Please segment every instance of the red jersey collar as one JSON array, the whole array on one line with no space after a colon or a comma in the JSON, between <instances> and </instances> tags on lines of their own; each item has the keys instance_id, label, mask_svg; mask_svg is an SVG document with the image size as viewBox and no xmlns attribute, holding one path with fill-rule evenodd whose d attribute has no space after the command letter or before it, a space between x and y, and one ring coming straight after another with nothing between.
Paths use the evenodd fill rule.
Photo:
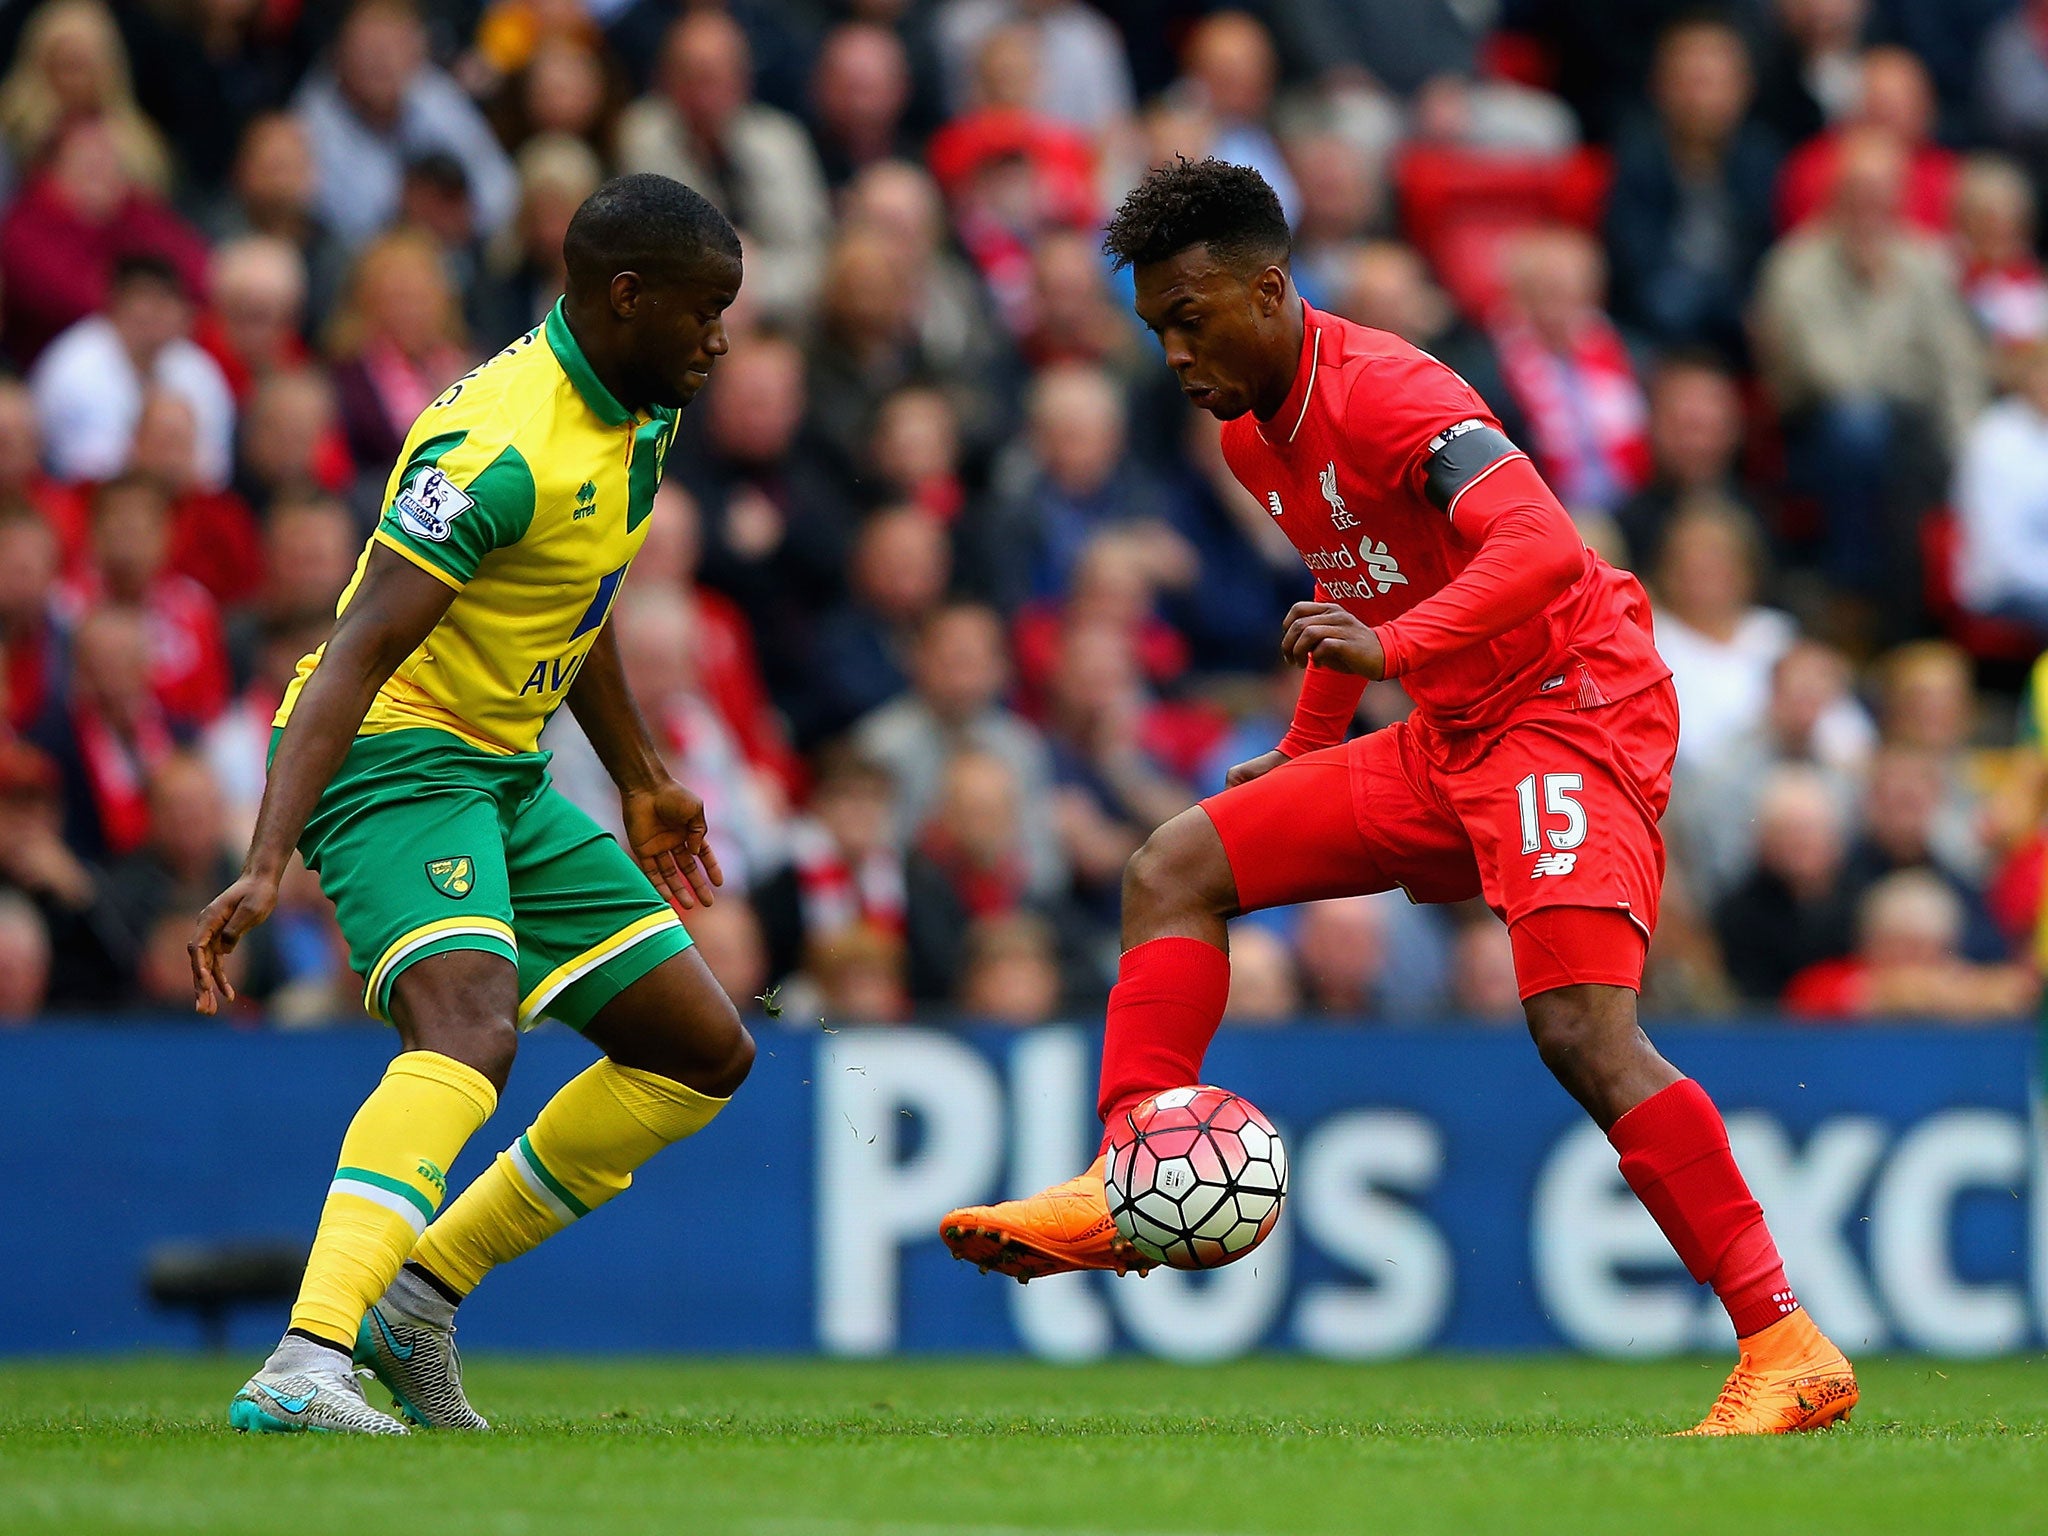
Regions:
<instances>
[{"instance_id":1,"label":"red jersey collar","mask_svg":"<svg viewBox=\"0 0 2048 1536\"><path fill-rule=\"evenodd\" d=\"M1254 414L1255 428L1269 446L1278 447L1291 443L1299 431L1311 398L1319 369L1322 328L1317 313L1302 300L1303 340L1295 378L1288 394L1279 409L1269 421L1262 421Z\"/></svg>"}]
</instances>

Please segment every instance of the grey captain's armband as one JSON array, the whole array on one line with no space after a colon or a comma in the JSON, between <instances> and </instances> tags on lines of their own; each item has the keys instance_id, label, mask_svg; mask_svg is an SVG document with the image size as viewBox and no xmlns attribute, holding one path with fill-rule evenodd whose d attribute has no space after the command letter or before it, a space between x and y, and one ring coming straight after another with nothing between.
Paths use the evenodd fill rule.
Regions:
<instances>
[{"instance_id":1,"label":"grey captain's armband","mask_svg":"<svg viewBox=\"0 0 2048 1536\"><path fill-rule=\"evenodd\" d=\"M1424 489L1430 501L1440 509L1449 510L1462 491L1504 460L1521 452L1500 429L1474 418L1454 424L1432 438L1428 445Z\"/></svg>"}]
</instances>

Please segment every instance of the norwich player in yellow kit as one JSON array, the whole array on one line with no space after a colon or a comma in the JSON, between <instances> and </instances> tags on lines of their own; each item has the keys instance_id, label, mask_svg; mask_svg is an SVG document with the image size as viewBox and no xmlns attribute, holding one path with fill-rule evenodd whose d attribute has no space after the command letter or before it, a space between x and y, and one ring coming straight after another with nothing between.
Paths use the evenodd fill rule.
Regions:
<instances>
[{"instance_id":1,"label":"norwich player in yellow kit","mask_svg":"<svg viewBox=\"0 0 2048 1536\"><path fill-rule=\"evenodd\" d=\"M199 1012L233 999L223 958L271 909L295 847L334 900L370 1012L395 1024L403 1049L347 1129L287 1336L231 1403L230 1422L241 1430L404 1433L404 1424L367 1404L351 1363L370 1366L414 1425L487 1429L465 1398L453 1338L454 1307L484 1276L627 1187L640 1163L708 1124L747 1075L755 1047L676 914L712 900L721 878L699 799L671 779L630 698L607 616L645 531L678 416L728 347L722 318L742 283L740 241L721 213L678 181L642 174L608 182L577 210L565 237L568 293L543 324L449 388L414 424L329 641L302 663L277 715L268 783L242 876L203 912L190 950ZM495 1108L523 1027L546 1015L575 1026L604 1051L444 1212L447 1167ZM537 736L566 702L620 790L629 854L551 786Z\"/></svg>"}]
</instances>

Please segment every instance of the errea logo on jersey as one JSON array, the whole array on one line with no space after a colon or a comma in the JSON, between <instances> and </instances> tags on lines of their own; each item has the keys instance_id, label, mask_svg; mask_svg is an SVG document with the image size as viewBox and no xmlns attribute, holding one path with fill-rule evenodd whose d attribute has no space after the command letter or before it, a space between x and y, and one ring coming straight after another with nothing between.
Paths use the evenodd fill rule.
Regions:
<instances>
[{"instance_id":1,"label":"errea logo on jersey","mask_svg":"<svg viewBox=\"0 0 2048 1536\"><path fill-rule=\"evenodd\" d=\"M438 543L448 540L451 521L474 506L473 500L437 468L429 466L421 469L397 494L393 504L402 528L416 537Z\"/></svg>"}]
</instances>

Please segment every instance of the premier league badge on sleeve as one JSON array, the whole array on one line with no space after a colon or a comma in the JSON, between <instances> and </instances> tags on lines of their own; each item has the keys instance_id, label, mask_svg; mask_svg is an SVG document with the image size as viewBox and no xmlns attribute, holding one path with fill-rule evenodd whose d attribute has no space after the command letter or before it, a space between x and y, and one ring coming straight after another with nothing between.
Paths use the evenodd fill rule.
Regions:
<instances>
[{"instance_id":1,"label":"premier league badge on sleeve","mask_svg":"<svg viewBox=\"0 0 2048 1536\"><path fill-rule=\"evenodd\" d=\"M475 505L473 500L437 468L429 466L421 469L397 494L394 503L401 527L413 536L438 543L448 540L452 520Z\"/></svg>"}]
</instances>

